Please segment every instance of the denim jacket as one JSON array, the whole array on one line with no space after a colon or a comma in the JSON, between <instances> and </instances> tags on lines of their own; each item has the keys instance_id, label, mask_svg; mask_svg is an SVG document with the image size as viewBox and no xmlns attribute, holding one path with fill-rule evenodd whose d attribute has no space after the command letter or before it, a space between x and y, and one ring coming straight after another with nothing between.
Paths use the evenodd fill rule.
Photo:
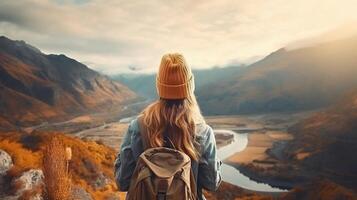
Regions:
<instances>
[{"instance_id":1,"label":"denim jacket","mask_svg":"<svg viewBox=\"0 0 357 200\"><path fill-rule=\"evenodd\" d=\"M196 140L199 145L199 149L200 157L197 170L193 170L197 183L197 192L199 199L205 199L202 193L202 188L212 191L216 191L221 182L221 166L222 162L217 157L216 143L214 133L212 128L206 124L197 124ZM130 124L121 146L120 151L115 161L114 171L116 183L121 191L126 191L129 189L131 178L137 162L138 158L143 151L143 147L141 137L139 130L138 119L133 119Z\"/></svg>"}]
</instances>

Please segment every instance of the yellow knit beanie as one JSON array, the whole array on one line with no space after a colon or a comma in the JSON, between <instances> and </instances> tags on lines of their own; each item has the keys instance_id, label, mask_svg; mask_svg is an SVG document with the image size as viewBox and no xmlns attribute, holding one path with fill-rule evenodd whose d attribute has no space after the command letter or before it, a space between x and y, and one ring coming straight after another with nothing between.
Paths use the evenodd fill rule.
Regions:
<instances>
[{"instance_id":1,"label":"yellow knit beanie","mask_svg":"<svg viewBox=\"0 0 357 200\"><path fill-rule=\"evenodd\" d=\"M163 56L161 62L157 76L156 81L156 86L159 97L166 99L183 99L188 97L192 95L194 91L194 77L190 67L188 67L184 58L181 54L176 53L172 54L167 54Z\"/></svg>"}]
</instances>

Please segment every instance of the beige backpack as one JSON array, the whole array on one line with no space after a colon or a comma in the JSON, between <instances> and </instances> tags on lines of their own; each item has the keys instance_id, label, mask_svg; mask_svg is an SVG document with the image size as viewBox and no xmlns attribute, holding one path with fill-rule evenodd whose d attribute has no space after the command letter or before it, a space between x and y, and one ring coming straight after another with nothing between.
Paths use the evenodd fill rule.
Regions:
<instances>
[{"instance_id":1,"label":"beige backpack","mask_svg":"<svg viewBox=\"0 0 357 200\"><path fill-rule=\"evenodd\" d=\"M195 180L191 167L191 160L189 156L182 152L174 149L163 147L158 147L156 148L150 148L144 151L140 156L137 162L131 181L127 197L128 200L155 200L153 199L162 200L197 200L197 192ZM146 139L143 136L141 133L143 141ZM142 133L144 130L140 127ZM143 145L145 150L145 141Z\"/></svg>"}]
</instances>

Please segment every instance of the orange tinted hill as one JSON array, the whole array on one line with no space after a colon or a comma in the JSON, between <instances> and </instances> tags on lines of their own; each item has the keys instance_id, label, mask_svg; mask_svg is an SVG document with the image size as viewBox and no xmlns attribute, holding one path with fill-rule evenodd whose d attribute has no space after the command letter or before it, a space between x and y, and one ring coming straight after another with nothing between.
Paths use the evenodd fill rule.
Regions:
<instances>
[{"instance_id":1,"label":"orange tinted hill","mask_svg":"<svg viewBox=\"0 0 357 200\"><path fill-rule=\"evenodd\" d=\"M72 159L69 167L72 177L72 182L74 186L78 186L86 190L91 195L93 199L106 199L121 196L125 195L118 192L114 181L113 166L116 153L113 149L97 143L93 141L84 141L77 138L58 133L44 133L22 134L14 132L9 133L4 133L0 135L0 148L8 153L12 158L14 165L8 173L10 177L9 181L11 182L11 177L15 178L25 171L32 169L42 169L42 162L45 146L52 136L60 139L64 144L72 149Z\"/></svg>"},{"instance_id":2,"label":"orange tinted hill","mask_svg":"<svg viewBox=\"0 0 357 200\"><path fill-rule=\"evenodd\" d=\"M14 41L4 37L0 37L0 105L1 117L13 124L29 124L70 114L84 111L99 110L112 105L119 105L128 100L132 99L137 96L129 89L118 82L113 81L107 77L100 74L90 69L81 63L64 55L47 55L22 41Z\"/></svg>"},{"instance_id":3,"label":"orange tinted hill","mask_svg":"<svg viewBox=\"0 0 357 200\"><path fill-rule=\"evenodd\" d=\"M317 172L316 174L333 180L338 183L348 187L357 188L357 155L356 157L357 148L357 91L342 100L337 104L333 106L324 112L318 113L296 125L289 130L294 133L295 139L291 141L289 146L286 150L287 155L298 162L307 169Z\"/></svg>"},{"instance_id":4,"label":"orange tinted hill","mask_svg":"<svg viewBox=\"0 0 357 200\"><path fill-rule=\"evenodd\" d=\"M46 145L52 137L56 137L62 141L67 147L71 147L72 151L72 157L69 168L72 176L73 187L80 187L90 194L92 198L96 200L107 199L119 199L125 199L125 192L118 192L117 187L114 181L114 177L113 172L116 153L113 149L99 143L92 141L84 141L78 138L69 136L64 134L51 132L51 134L45 133L34 132L30 134L26 134L14 132L10 132L0 134L0 149L6 151L12 158L14 165L8 173L9 178L8 180L11 187L7 190L11 191L16 190L15 185L11 185L11 180L19 176L24 172L31 169L43 169L43 156ZM206 198L211 200L220 199L240 199L263 200L273 199L271 195L267 194L259 194L251 191L247 191L231 184L223 182L217 192L205 192Z\"/></svg>"},{"instance_id":5,"label":"orange tinted hill","mask_svg":"<svg viewBox=\"0 0 357 200\"><path fill-rule=\"evenodd\" d=\"M284 200L319 200L355 200L357 199L357 195L356 193L333 182L328 180L318 180L295 188L291 191L285 195L283 195L281 199Z\"/></svg>"},{"instance_id":6,"label":"orange tinted hill","mask_svg":"<svg viewBox=\"0 0 357 200\"><path fill-rule=\"evenodd\" d=\"M293 50L284 48L272 53L261 60L247 67L238 73L212 84L205 85L197 90L198 99L203 111L207 114L229 114L263 112L294 111L309 109L314 109L330 105L334 103L346 92L357 87L357 81L356 77L357 71L357 34L353 37L344 39Z\"/></svg>"},{"instance_id":7,"label":"orange tinted hill","mask_svg":"<svg viewBox=\"0 0 357 200\"><path fill-rule=\"evenodd\" d=\"M279 199L279 194L267 194L269 193L264 194L246 190L237 186L231 184L223 181L217 191L213 192L205 191L204 192L205 197L209 200L224 200L222 199L233 200L268 200Z\"/></svg>"}]
</instances>

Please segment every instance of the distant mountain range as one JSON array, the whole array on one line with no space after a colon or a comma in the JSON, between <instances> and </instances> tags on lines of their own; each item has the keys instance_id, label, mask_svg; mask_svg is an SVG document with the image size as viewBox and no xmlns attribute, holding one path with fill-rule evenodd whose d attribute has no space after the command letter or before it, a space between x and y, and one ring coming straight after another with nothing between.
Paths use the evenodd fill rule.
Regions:
<instances>
[{"instance_id":1,"label":"distant mountain range","mask_svg":"<svg viewBox=\"0 0 357 200\"><path fill-rule=\"evenodd\" d=\"M44 120L56 118L80 112L86 112L103 109L113 105L119 105L126 101L136 97L135 93L120 83L100 74L81 63L64 55L46 55L36 48L22 41L14 41L2 36L0 39L0 122L2 127L14 124L28 125Z\"/></svg>"},{"instance_id":2,"label":"distant mountain range","mask_svg":"<svg viewBox=\"0 0 357 200\"><path fill-rule=\"evenodd\" d=\"M248 66L234 66L201 70L194 70L196 85L196 94L202 110L205 115L254 113L307 110L325 107L334 103L343 95L357 88L357 36L292 50L284 48L272 53L261 60ZM27 125L37 123L42 120L46 120L77 113L103 109L115 105L119 105L128 100L135 98L136 94L151 99L157 98L155 83L155 74L120 74L112 77L115 81L92 70L81 63L64 55L46 55L36 48L22 41L15 41L0 36L0 123L4 126L15 124Z\"/></svg>"},{"instance_id":3,"label":"distant mountain range","mask_svg":"<svg viewBox=\"0 0 357 200\"><path fill-rule=\"evenodd\" d=\"M155 84L156 74L140 74L128 73L126 74L120 74L112 76L113 79L119 81L123 83L138 94L144 97L151 99L156 99L157 97L156 85ZM230 66L225 68L216 67L209 69L193 70L194 76L195 74L196 91L200 89L203 86L210 83L214 84L219 81L226 78L233 77L239 73L245 68L242 66Z\"/></svg>"},{"instance_id":4,"label":"distant mountain range","mask_svg":"<svg viewBox=\"0 0 357 200\"><path fill-rule=\"evenodd\" d=\"M291 50L287 50L283 48L267 56L263 59L245 68L245 70L232 77L227 77L216 83L208 84L200 88L197 92L198 99L204 113L209 115L220 114L255 113L263 112L294 111L308 109L313 109L323 107L335 102L345 93L357 87L357 36L303 48Z\"/></svg>"},{"instance_id":5,"label":"distant mountain range","mask_svg":"<svg viewBox=\"0 0 357 200\"><path fill-rule=\"evenodd\" d=\"M216 68L205 70L195 70L196 94L202 110L205 115L229 114L245 114L274 112L297 111L321 108L332 104L338 100L341 96L351 90L357 88L357 36L340 40L332 41L298 49L289 50L282 48L272 53L261 60L248 66L242 67L233 67ZM112 77L126 84L131 89L141 95L148 98L156 98L155 78L155 74L123 74Z\"/></svg>"}]
</instances>

